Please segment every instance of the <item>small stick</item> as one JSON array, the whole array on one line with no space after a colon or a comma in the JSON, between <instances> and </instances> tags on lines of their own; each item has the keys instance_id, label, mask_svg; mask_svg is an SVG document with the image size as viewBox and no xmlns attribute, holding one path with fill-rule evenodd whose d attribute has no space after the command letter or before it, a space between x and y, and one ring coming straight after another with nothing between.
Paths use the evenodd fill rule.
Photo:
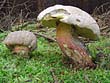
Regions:
<instances>
[{"instance_id":1,"label":"small stick","mask_svg":"<svg viewBox=\"0 0 110 83\"><path fill-rule=\"evenodd\" d=\"M87 80L88 83L92 83L88 76L86 75L84 76L85 80Z\"/></svg>"},{"instance_id":2,"label":"small stick","mask_svg":"<svg viewBox=\"0 0 110 83\"><path fill-rule=\"evenodd\" d=\"M2 4L0 6L0 11L2 9L5 4L7 0L4 0Z\"/></svg>"},{"instance_id":3,"label":"small stick","mask_svg":"<svg viewBox=\"0 0 110 83\"><path fill-rule=\"evenodd\" d=\"M54 83L59 83L58 78L57 78L53 69L50 70L53 80L54 80Z\"/></svg>"},{"instance_id":4,"label":"small stick","mask_svg":"<svg viewBox=\"0 0 110 83\"><path fill-rule=\"evenodd\" d=\"M45 38L49 40L50 41L56 42L56 40L54 38L48 37L42 34L36 33L38 32L33 32L34 34Z\"/></svg>"}]
</instances>

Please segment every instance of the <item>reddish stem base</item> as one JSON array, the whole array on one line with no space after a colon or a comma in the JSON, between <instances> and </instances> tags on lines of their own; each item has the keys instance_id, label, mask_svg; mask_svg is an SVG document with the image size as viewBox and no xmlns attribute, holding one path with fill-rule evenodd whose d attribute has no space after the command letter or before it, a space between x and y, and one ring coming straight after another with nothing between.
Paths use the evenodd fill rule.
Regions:
<instances>
[{"instance_id":1,"label":"reddish stem base","mask_svg":"<svg viewBox=\"0 0 110 83\"><path fill-rule=\"evenodd\" d=\"M89 68L93 67L94 69L95 65L92 61L90 57L86 52L85 48L84 47L78 40L75 35L73 36L72 28L71 25L66 24L64 23L60 23L57 28L56 37L58 43L65 56L66 56L73 60L74 67L77 68L82 68L89 67Z\"/></svg>"}]
</instances>

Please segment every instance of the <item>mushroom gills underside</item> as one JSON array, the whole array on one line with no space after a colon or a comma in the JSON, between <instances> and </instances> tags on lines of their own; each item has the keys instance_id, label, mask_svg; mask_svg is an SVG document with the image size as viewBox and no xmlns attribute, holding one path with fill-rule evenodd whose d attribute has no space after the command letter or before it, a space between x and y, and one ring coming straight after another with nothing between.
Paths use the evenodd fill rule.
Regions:
<instances>
[{"instance_id":1,"label":"mushroom gills underside","mask_svg":"<svg viewBox=\"0 0 110 83\"><path fill-rule=\"evenodd\" d=\"M96 32L95 34L92 30L85 27L72 26L74 30L75 33L79 36L80 36L91 39L92 40L97 40L99 38L99 34L98 36Z\"/></svg>"},{"instance_id":2,"label":"mushroom gills underside","mask_svg":"<svg viewBox=\"0 0 110 83\"><path fill-rule=\"evenodd\" d=\"M59 45L61 49L65 56L67 56L73 60L74 67L84 68L87 67L94 67L95 65L92 61L90 57L86 51L85 47L84 47L82 43L81 45L81 42L77 39L76 35L73 35L73 30L71 29L73 29L71 25L63 23L59 23L59 24L56 30L56 38Z\"/></svg>"}]
</instances>

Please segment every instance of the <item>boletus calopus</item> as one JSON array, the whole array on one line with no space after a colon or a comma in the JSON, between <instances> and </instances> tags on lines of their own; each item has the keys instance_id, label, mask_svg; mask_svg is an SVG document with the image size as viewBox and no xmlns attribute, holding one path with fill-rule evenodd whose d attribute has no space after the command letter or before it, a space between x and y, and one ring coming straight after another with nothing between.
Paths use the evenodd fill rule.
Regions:
<instances>
[{"instance_id":1,"label":"boletus calopus","mask_svg":"<svg viewBox=\"0 0 110 83\"><path fill-rule=\"evenodd\" d=\"M98 24L96 22L89 14L82 10L76 7L71 6L55 5L56 6L49 7L41 12L38 16L37 19L39 21L45 26L50 27L55 27L56 29L56 39L58 43L58 44L66 57L67 55L73 61L74 67L79 68L86 68L86 67L90 68L94 68L95 66L95 65L92 60L90 55L87 52L85 48L81 42L79 41L78 36L80 36L94 40L98 39L100 32Z\"/></svg>"},{"instance_id":2,"label":"boletus calopus","mask_svg":"<svg viewBox=\"0 0 110 83\"><path fill-rule=\"evenodd\" d=\"M35 35L31 32L27 31L17 31L9 33L7 37L4 39L3 43L6 44L7 47L11 49L13 53L20 54L24 56L22 57L30 57L28 56L29 52L30 52L36 48L36 44L37 40Z\"/></svg>"}]
</instances>

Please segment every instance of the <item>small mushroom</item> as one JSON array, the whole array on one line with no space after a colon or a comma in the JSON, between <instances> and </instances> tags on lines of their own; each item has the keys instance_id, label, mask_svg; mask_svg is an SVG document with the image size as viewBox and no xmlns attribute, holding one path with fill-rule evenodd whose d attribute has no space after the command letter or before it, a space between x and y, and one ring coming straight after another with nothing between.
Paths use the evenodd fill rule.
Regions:
<instances>
[{"instance_id":1,"label":"small mushroom","mask_svg":"<svg viewBox=\"0 0 110 83\"><path fill-rule=\"evenodd\" d=\"M96 22L89 14L82 10L76 7L71 6L55 5L56 6L49 7L41 12L38 16L37 19L39 21L45 26L52 27L56 27L56 39L59 45L65 56L67 56L71 59L73 60L74 66L74 67L83 68L87 67L92 68L90 67L95 67L95 65L92 60L90 55L87 53L86 49L83 44L79 41L78 36L80 36L94 40L98 39L98 38L100 34L100 32L98 24Z\"/></svg>"},{"instance_id":2,"label":"small mushroom","mask_svg":"<svg viewBox=\"0 0 110 83\"><path fill-rule=\"evenodd\" d=\"M36 41L37 43L36 37L32 32L26 31L16 31L14 32L9 33L7 37L4 39L3 43L6 44L7 47L11 49L13 53L15 53L19 54L19 53L25 56L22 57L29 57L28 54L28 53L36 48Z\"/></svg>"}]
</instances>

